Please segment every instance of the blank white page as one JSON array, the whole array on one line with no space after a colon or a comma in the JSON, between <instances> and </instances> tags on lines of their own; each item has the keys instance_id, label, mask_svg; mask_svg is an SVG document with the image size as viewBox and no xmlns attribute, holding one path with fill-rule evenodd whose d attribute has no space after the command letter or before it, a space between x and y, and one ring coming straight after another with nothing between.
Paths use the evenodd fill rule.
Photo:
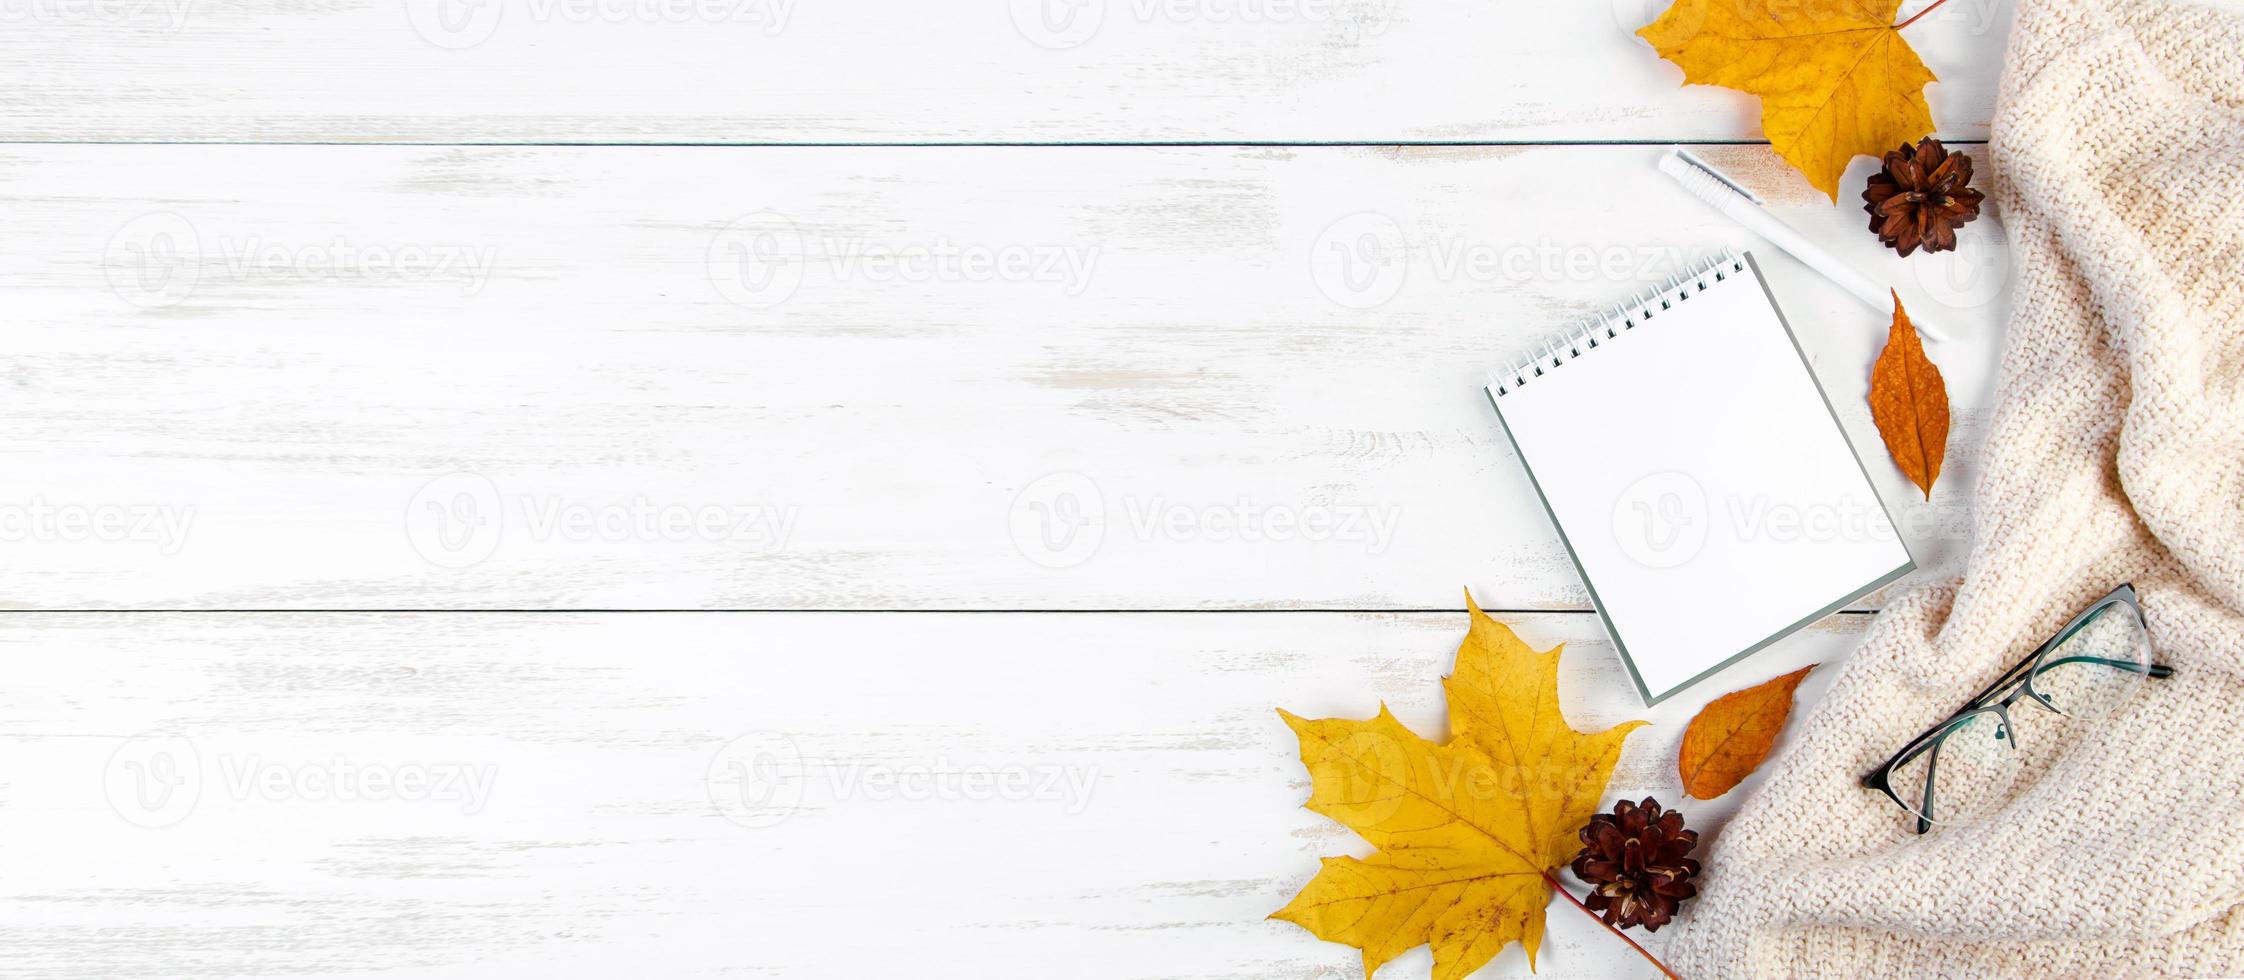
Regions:
<instances>
[{"instance_id":1,"label":"blank white page","mask_svg":"<svg viewBox=\"0 0 2244 980\"><path fill-rule=\"evenodd\" d=\"M1624 328L1620 320L1592 331L1598 345L1573 344L1523 385L1490 386L1488 393L1592 595L1602 618L1648 705L1912 570L1910 557L1750 258L1727 259L1679 289L1687 295Z\"/></svg>"}]
</instances>

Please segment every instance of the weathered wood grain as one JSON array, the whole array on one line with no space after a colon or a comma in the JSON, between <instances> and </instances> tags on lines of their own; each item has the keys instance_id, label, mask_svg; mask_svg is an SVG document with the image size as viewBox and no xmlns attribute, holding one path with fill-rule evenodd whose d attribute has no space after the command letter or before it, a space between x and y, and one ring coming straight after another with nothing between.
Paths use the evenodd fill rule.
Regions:
<instances>
[{"instance_id":1,"label":"weathered wood grain","mask_svg":"<svg viewBox=\"0 0 2244 980\"><path fill-rule=\"evenodd\" d=\"M1467 586L1491 609L1585 610L1589 603L1474 386L1552 328L1741 237L1650 170L1656 146L1059 146L986 144L1756 141L1752 99L1693 86L1630 35L1663 0L1529 5L1415 0L1013 0L966 6L871 0L37 1L0 16L0 144L0 168L10 247L0 252L0 609L426 609L422 612L0 612L0 976L993 976L1354 978L1356 955L1264 917L1355 837L1300 808L1308 785L1274 709L1363 717L1381 703L1433 735L1462 614L1267 610L1456 608ZM1861 397L1884 323L1782 256L1760 257L1928 576L1961 558L2009 275L1998 221L1972 225L1962 255L1897 261L1760 147L1705 148L1813 238L1884 280L1960 340L1935 349L1959 414L1940 491L1924 505L1879 452ZM1686 719L1707 699L1807 663L1843 661L1869 616L1834 616L1650 712L1641 710L1590 614L1508 614L1533 643L1568 642L1561 692L1581 728L1644 717L1607 794L1679 799L1672 759ZM1985 138L2009 0L1951 0L1909 35L1943 81L1928 92L1944 136ZM1632 953L1561 905L1534 975L1557 979L1649 975ZM1711 841L1756 782L1686 810ZM831 609L845 612L554 613L553 609ZM868 609L1209 611L875 613ZM1836 671L1826 666L1799 693L1808 711ZM1516 948L1484 975L1528 976ZM1422 950L1387 971L1424 976Z\"/></svg>"},{"instance_id":2,"label":"weathered wood grain","mask_svg":"<svg viewBox=\"0 0 2244 980\"><path fill-rule=\"evenodd\" d=\"M220 4L186 0L32 0L12 5L0 41L0 140L603 142L1501 141L1759 139L1758 107L1750 97L1705 87L1682 89L1680 72L1631 35L1666 6L1665 0L1524 3L1444 0L992 0L967 5L880 0L269 0ZM1942 80L1928 92L1943 135L1985 138L2010 0L1952 0L1907 33Z\"/></svg>"},{"instance_id":3,"label":"weathered wood grain","mask_svg":"<svg viewBox=\"0 0 2244 980\"><path fill-rule=\"evenodd\" d=\"M1466 585L1490 608L1587 608L1586 597L1477 388L1488 372L1556 329L1743 237L1652 170L1652 147L727 149L75 146L0 151L0 195L16 246L0 257L10 347L0 363L0 535L9 538L0 604L42 608L929 608L933 609L1458 608ZM1813 238L1916 298L1911 309L1964 339L1936 350L1959 418L1940 492L1925 505L1883 456L1862 399L1885 322L1781 254L1762 258L1822 379L1925 567L1938 573L1960 555L2007 279L1997 224L1971 225L1962 254L1895 259L1862 230L1859 208L1831 207L1761 147L1711 150Z\"/></svg>"},{"instance_id":4,"label":"weathered wood grain","mask_svg":"<svg viewBox=\"0 0 2244 980\"><path fill-rule=\"evenodd\" d=\"M0 780L0 975L34 977L285 975L788 976L1353 977L1355 953L1265 919L1314 873L1319 855L1362 853L1359 839L1301 808L1308 786L1275 706L1314 716L1368 716L1383 701L1419 733L1443 736L1440 685L1465 627L1462 614L135 614L0 615L0 719L8 763ZM1560 687L1572 722L1587 729L1643 716L1656 724L1631 738L1608 795L1678 797L1672 758L1685 721L1705 699L1810 662L1842 660L1867 616L1838 616L1652 712L1622 705L1628 686L1588 614L1510 616L1534 644L1568 643ZM1642 962L1577 912L1555 906L1538 977L1639 976ZM1748 785L1720 801L1681 803L1711 842ZM1800 700L1810 705L1836 665L1812 674ZM1515 948L1490 973L1525 973ZM1423 976L1423 950L1392 969Z\"/></svg>"}]
</instances>

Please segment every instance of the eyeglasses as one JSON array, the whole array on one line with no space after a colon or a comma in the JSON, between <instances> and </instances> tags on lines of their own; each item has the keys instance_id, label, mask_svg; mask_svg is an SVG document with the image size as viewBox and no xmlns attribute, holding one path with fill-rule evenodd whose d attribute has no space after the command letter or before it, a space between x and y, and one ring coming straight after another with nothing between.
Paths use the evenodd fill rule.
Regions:
<instances>
[{"instance_id":1,"label":"eyeglasses","mask_svg":"<svg viewBox=\"0 0 2244 980\"><path fill-rule=\"evenodd\" d=\"M1863 786L1880 791L1914 816L1917 835L1936 825L1952 826L1974 822L2007 802L2024 766L2010 710L2020 700L2072 718L2101 718L2129 700L2147 678L2170 678L2173 668L2155 663L2143 614L2131 585L2123 585L2086 609L1947 719L1919 735L1862 780Z\"/></svg>"}]
</instances>

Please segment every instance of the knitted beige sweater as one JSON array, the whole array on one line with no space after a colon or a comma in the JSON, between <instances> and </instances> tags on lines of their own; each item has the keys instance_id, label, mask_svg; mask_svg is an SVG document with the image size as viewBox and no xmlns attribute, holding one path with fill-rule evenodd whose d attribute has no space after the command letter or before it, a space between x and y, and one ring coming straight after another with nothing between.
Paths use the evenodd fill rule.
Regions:
<instances>
[{"instance_id":1,"label":"knitted beige sweater","mask_svg":"<svg viewBox=\"0 0 2244 980\"><path fill-rule=\"evenodd\" d=\"M1976 543L1961 581L1917 590L1888 608L1822 700L1799 718L1765 785L1713 842L1702 894L1679 921L1669 960L1685 977L2244 976L2244 11L2154 0L2024 0L2014 28L1992 139L1997 199L2018 266L2000 397L1975 498ZM2129 580L2138 586L2158 653L2178 674L2146 685L2125 711L2090 725L2023 708L2016 718L2022 745L2055 757L2004 813L1981 823L1911 837L1905 814L1857 779L1922 729L1937 722L2094 598Z\"/></svg>"}]
</instances>

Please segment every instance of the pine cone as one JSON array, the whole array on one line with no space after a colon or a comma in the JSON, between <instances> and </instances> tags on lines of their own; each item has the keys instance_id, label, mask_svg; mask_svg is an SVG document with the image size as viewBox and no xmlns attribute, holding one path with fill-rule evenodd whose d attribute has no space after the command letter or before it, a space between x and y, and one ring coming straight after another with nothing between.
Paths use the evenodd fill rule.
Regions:
<instances>
[{"instance_id":1,"label":"pine cone","mask_svg":"<svg viewBox=\"0 0 2244 980\"><path fill-rule=\"evenodd\" d=\"M1700 871L1700 864L1687 856L1698 842L1697 832L1684 829L1680 811L1666 811L1650 796L1638 803L1621 800L1610 814L1596 813L1578 835L1585 846L1570 864L1574 874L1594 887L1585 904L1592 911L1602 911L1605 923L1623 928L1641 925L1650 933L1671 920L1680 903L1697 895L1692 880Z\"/></svg>"},{"instance_id":2,"label":"pine cone","mask_svg":"<svg viewBox=\"0 0 2244 980\"><path fill-rule=\"evenodd\" d=\"M1977 217L1983 194L1969 187L1973 163L1967 155L1948 152L1937 139L1927 137L1914 147L1905 145L1884 155L1882 172L1871 176L1863 193L1871 229L1884 244L1907 257L1921 244L1928 253L1953 250L1956 244L1955 229Z\"/></svg>"}]
</instances>

